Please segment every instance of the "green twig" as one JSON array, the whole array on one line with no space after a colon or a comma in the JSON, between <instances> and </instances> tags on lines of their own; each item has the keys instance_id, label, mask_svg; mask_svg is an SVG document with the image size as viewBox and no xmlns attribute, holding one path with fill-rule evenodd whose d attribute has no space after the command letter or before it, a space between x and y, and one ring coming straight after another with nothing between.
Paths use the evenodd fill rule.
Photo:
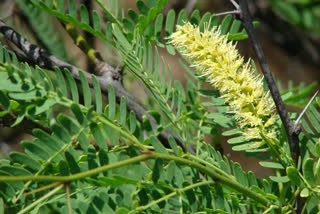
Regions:
<instances>
[{"instance_id":1,"label":"green twig","mask_svg":"<svg viewBox=\"0 0 320 214\"><path fill-rule=\"evenodd\" d=\"M70 214L72 214L72 210L70 196L70 188L69 183L65 183L66 197L67 198L68 212Z\"/></svg>"},{"instance_id":2,"label":"green twig","mask_svg":"<svg viewBox=\"0 0 320 214\"><path fill-rule=\"evenodd\" d=\"M64 185L62 184L60 185L50 192L42 197L35 201L25 208L18 213L19 214L21 214L25 213L31 209L38 204L42 202L50 197L63 188ZM22 175L21 177L23 177Z\"/></svg>"},{"instance_id":3,"label":"green twig","mask_svg":"<svg viewBox=\"0 0 320 214\"><path fill-rule=\"evenodd\" d=\"M211 169L201 164L184 158L171 155L162 154L154 152L150 152L145 154L132 158L115 163L96 168L91 170L79 173L69 176L0 176L0 182L29 181L29 180L38 181L54 181L69 182L81 179L95 175L105 171L136 163L144 161L150 159L154 159L158 158L170 161L174 161L179 164L188 166L194 168L203 173L208 175L215 181L219 181L220 183L225 185L260 203L264 206L268 206L272 203L270 201L260 194L253 191L234 180L228 177L223 176Z\"/></svg>"},{"instance_id":4,"label":"green twig","mask_svg":"<svg viewBox=\"0 0 320 214\"><path fill-rule=\"evenodd\" d=\"M152 158L151 154L145 154L143 155L142 155L115 163L107 165L79 173L68 176L54 176L50 175L46 176L45 175L35 176L0 176L0 182L4 182L27 181L52 181L69 182L85 178L85 177L89 177L100 173L106 171L139 162Z\"/></svg>"},{"instance_id":5,"label":"green twig","mask_svg":"<svg viewBox=\"0 0 320 214\"><path fill-rule=\"evenodd\" d=\"M54 183L47 185L44 186L36 189L32 191L28 192L22 195L24 196L28 196L39 192L44 191L48 189L50 189L63 183L59 182L54 182Z\"/></svg>"}]
</instances>

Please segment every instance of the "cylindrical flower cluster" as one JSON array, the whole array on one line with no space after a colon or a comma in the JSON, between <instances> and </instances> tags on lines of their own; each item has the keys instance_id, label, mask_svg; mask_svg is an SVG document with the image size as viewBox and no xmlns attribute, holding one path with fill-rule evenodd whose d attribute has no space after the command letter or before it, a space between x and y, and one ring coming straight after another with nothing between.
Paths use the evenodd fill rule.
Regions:
<instances>
[{"instance_id":1,"label":"cylindrical flower cluster","mask_svg":"<svg viewBox=\"0 0 320 214\"><path fill-rule=\"evenodd\" d=\"M209 29L205 28L204 32L200 32L199 27L191 25L190 23L186 23L182 26L178 26L176 31L169 38L172 44L184 55L192 61L194 67L207 78L211 85L218 89L225 102L229 104L235 113L238 126L243 130L243 134L247 140L255 139L255 143L252 143L251 148L257 148L263 145L264 143L261 137L260 132L268 138L275 138L275 133L271 126L275 124L276 120L275 109L274 103L269 93L264 90L261 76L255 74L249 62L245 63L243 58L239 54L234 44L228 41L226 36L220 34L219 30L215 28Z\"/></svg>"}]
</instances>

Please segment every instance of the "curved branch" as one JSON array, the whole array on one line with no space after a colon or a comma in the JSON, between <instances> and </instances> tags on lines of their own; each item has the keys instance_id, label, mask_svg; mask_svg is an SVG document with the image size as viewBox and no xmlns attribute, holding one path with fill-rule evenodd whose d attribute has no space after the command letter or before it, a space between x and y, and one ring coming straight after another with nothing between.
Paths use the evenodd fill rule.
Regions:
<instances>
[{"instance_id":1,"label":"curved branch","mask_svg":"<svg viewBox=\"0 0 320 214\"><path fill-rule=\"evenodd\" d=\"M283 102L279 91L273 78L265 56L257 36L255 32L249 12L248 5L246 0L240 0L240 13L239 18L243 23L258 59L261 69L270 91L276 106L277 111L280 117L285 128L291 152L292 157L297 167L298 162L299 154L300 156L299 140L298 136L300 132L299 131L299 127L294 125L293 121L289 118L288 112Z\"/></svg>"}]
</instances>

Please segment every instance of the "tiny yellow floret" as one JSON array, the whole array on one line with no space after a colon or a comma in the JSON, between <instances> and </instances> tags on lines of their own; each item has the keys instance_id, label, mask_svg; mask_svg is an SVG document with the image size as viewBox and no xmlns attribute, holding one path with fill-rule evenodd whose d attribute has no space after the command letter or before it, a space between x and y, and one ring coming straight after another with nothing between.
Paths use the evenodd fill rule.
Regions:
<instances>
[{"instance_id":1,"label":"tiny yellow floret","mask_svg":"<svg viewBox=\"0 0 320 214\"><path fill-rule=\"evenodd\" d=\"M256 140L252 144L251 148L256 148L261 147L264 143L260 134L261 133L268 138L273 138L277 137L271 126L275 125L277 120L274 103L269 93L264 90L263 85L263 78L255 74L249 62L245 63L243 57L240 56L234 44L228 41L226 36L220 34L219 30L214 27L211 29L205 27L204 32L200 32L199 27L186 23L182 26L177 26L177 30L169 38L171 43L184 55L193 62L192 66L196 68L199 72L205 76L212 86L218 89L225 102L229 104L233 110L239 127L243 130L243 134L247 140Z\"/></svg>"}]
</instances>

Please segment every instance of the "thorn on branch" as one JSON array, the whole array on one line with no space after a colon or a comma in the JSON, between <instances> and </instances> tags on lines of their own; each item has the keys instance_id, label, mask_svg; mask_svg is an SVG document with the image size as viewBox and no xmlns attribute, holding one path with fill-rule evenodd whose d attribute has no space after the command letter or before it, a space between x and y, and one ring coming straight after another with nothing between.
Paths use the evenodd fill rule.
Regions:
<instances>
[{"instance_id":1,"label":"thorn on branch","mask_svg":"<svg viewBox=\"0 0 320 214\"><path fill-rule=\"evenodd\" d=\"M235 10L231 11L224 12L213 14L213 16L218 16L231 15L229 14L234 15L239 15L240 14L240 10Z\"/></svg>"},{"instance_id":2,"label":"thorn on branch","mask_svg":"<svg viewBox=\"0 0 320 214\"><path fill-rule=\"evenodd\" d=\"M294 124L296 126L297 126L302 118L306 111L314 100L318 94L319 92L319 90L315 92L315 93L309 101L308 103L300 114L298 118L296 120Z\"/></svg>"}]
</instances>

